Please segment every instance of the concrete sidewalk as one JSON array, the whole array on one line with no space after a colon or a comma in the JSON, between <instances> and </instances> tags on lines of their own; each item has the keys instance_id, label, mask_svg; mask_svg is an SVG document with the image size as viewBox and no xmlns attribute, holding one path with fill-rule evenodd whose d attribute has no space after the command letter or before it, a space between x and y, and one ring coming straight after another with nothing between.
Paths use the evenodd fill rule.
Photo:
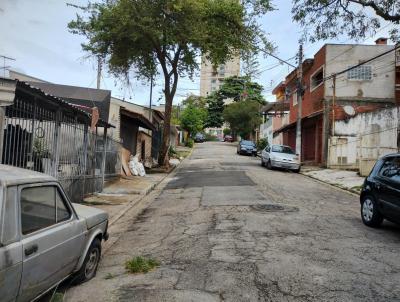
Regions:
<instances>
[{"instance_id":1,"label":"concrete sidewalk","mask_svg":"<svg viewBox=\"0 0 400 302\"><path fill-rule=\"evenodd\" d=\"M123 215L123 213L133 206L151 191L159 183L169 174L163 173L155 173L153 174L148 174L144 177L135 176L128 179L125 178L121 178L106 185L101 193L94 194L91 196L84 199L84 204L105 210L109 215L109 225L111 225Z\"/></svg>"},{"instance_id":2,"label":"concrete sidewalk","mask_svg":"<svg viewBox=\"0 0 400 302\"><path fill-rule=\"evenodd\" d=\"M365 179L365 177L359 176L357 172L352 171L329 169L324 169L316 167L303 166L302 169L301 174L308 176L312 178L320 181L354 193L359 194Z\"/></svg>"}]
</instances>

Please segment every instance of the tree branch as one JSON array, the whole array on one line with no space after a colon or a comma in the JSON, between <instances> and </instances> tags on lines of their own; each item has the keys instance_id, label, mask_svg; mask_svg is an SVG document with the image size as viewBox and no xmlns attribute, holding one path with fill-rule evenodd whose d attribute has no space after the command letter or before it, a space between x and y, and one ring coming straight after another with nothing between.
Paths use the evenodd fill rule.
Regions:
<instances>
[{"instance_id":1,"label":"tree branch","mask_svg":"<svg viewBox=\"0 0 400 302\"><path fill-rule=\"evenodd\" d=\"M358 0L347 0L350 2L358 4L363 6L364 7L369 7L373 9L377 15L384 19L385 20L395 22L397 23L400 22L400 13L395 14L391 15L388 11L386 11L381 7L379 7L376 3L372 1Z\"/></svg>"}]
</instances>

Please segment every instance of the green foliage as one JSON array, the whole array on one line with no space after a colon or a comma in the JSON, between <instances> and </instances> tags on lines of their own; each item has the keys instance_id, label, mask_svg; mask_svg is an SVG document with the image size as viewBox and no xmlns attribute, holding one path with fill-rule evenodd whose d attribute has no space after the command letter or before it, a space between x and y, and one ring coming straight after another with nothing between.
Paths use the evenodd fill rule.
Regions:
<instances>
[{"instance_id":1,"label":"green foliage","mask_svg":"<svg viewBox=\"0 0 400 302\"><path fill-rule=\"evenodd\" d=\"M168 153L169 157L174 157L178 154L177 153L174 147L172 146L170 146L169 149Z\"/></svg>"},{"instance_id":2,"label":"green foliage","mask_svg":"<svg viewBox=\"0 0 400 302\"><path fill-rule=\"evenodd\" d=\"M311 41L333 39L340 37L343 34L347 34L350 38L357 39L373 36L387 21L392 23L389 32L393 41L400 41L399 33L400 15L400 1L396 0L378 0L372 1L358 0L350 1L334 0L330 1L324 0L294 0L292 9L293 19L302 25L305 29L305 35L311 34L307 31L313 27L310 39Z\"/></svg>"},{"instance_id":3,"label":"green foliage","mask_svg":"<svg viewBox=\"0 0 400 302\"><path fill-rule=\"evenodd\" d=\"M262 138L258 140L257 145L257 150L260 150L258 151L265 149L268 145L269 143L267 138Z\"/></svg>"},{"instance_id":4,"label":"green foliage","mask_svg":"<svg viewBox=\"0 0 400 302\"><path fill-rule=\"evenodd\" d=\"M146 273L153 269L154 268L160 266L160 262L154 259L150 258L146 258L139 256L137 256L132 259L127 261L125 264L125 268L131 273Z\"/></svg>"},{"instance_id":5,"label":"green foliage","mask_svg":"<svg viewBox=\"0 0 400 302\"><path fill-rule=\"evenodd\" d=\"M226 135L230 135L232 133L231 129L227 128L224 128L223 131L224 137Z\"/></svg>"},{"instance_id":6,"label":"green foliage","mask_svg":"<svg viewBox=\"0 0 400 302\"><path fill-rule=\"evenodd\" d=\"M248 55L243 58L243 70L244 76L250 79L250 80L253 79L253 80L259 77L260 73L259 66L260 68L260 65L258 61L256 56L252 55Z\"/></svg>"},{"instance_id":7,"label":"green foliage","mask_svg":"<svg viewBox=\"0 0 400 302\"><path fill-rule=\"evenodd\" d=\"M193 148L194 144L194 140L190 138L189 138L186 143L185 145L190 148Z\"/></svg>"},{"instance_id":8,"label":"green foliage","mask_svg":"<svg viewBox=\"0 0 400 302\"><path fill-rule=\"evenodd\" d=\"M166 113L171 112L174 97L178 87L178 79L182 76L193 78L195 72L199 67L197 58L203 53L216 66L224 63L238 54L258 52L262 49L273 50L272 44L268 42L259 22L260 16L273 9L269 0L246 0L242 1L230 0L103 0L98 3L90 3L87 7L72 6L82 10L84 16L79 15L67 25L72 33L85 36L87 41L81 45L89 54L102 59L110 72L117 77L122 77L128 79L131 74L140 79L158 79L157 75L161 72L163 82ZM164 123L163 138L159 160L160 165L168 165L167 156L169 142L169 134L171 122L170 114L166 114Z\"/></svg>"},{"instance_id":9,"label":"green foliage","mask_svg":"<svg viewBox=\"0 0 400 302\"><path fill-rule=\"evenodd\" d=\"M254 130L254 129L260 125L262 121L261 117L259 113L260 104L256 101L252 100L245 100L247 101L236 102L229 104L225 109L223 113L225 121L229 123L231 129L242 137L244 138L249 136Z\"/></svg>"},{"instance_id":10,"label":"green foliage","mask_svg":"<svg viewBox=\"0 0 400 302\"><path fill-rule=\"evenodd\" d=\"M218 128L222 126L224 122L223 115L224 106L224 102L222 96L217 92L213 92L206 98L207 104L208 117L206 123L206 127L214 127Z\"/></svg>"},{"instance_id":11,"label":"green foliage","mask_svg":"<svg viewBox=\"0 0 400 302\"><path fill-rule=\"evenodd\" d=\"M250 78L245 76L242 77L234 76L225 79L219 91L222 97L222 98L226 99L230 98L236 101L249 100L256 101L261 104L267 103L262 95L263 87L257 83L250 80Z\"/></svg>"},{"instance_id":12,"label":"green foliage","mask_svg":"<svg viewBox=\"0 0 400 302\"><path fill-rule=\"evenodd\" d=\"M192 99L190 100L188 99L184 101L186 107L185 107L181 113L180 120L180 125L184 130L188 131L189 135L192 135L203 130L207 119L207 110L203 107L198 106L198 104Z\"/></svg>"}]
</instances>

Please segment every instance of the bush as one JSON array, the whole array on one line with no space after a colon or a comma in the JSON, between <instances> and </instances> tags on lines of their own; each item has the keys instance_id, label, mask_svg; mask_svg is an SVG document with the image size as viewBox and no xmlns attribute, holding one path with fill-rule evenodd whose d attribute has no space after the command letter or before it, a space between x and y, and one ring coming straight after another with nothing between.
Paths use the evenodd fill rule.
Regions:
<instances>
[{"instance_id":1,"label":"bush","mask_svg":"<svg viewBox=\"0 0 400 302\"><path fill-rule=\"evenodd\" d=\"M223 131L224 137L226 135L230 135L231 133L231 129L227 128L224 128Z\"/></svg>"},{"instance_id":2,"label":"bush","mask_svg":"<svg viewBox=\"0 0 400 302\"><path fill-rule=\"evenodd\" d=\"M189 141L186 142L186 146L190 148L193 148L194 144L193 138L192 140L191 138L187 140Z\"/></svg>"},{"instance_id":3,"label":"bush","mask_svg":"<svg viewBox=\"0 0 400 302\"><path fill-rule=\"evenodd\" d=\"M262 150L266 148L268 145L268 139L266 138L262 138L258 140L257 144L257 148L258 150Z\"/></svg>"},{"instance_id":4,"label":"bush","mask_svg":"<svg viewBox=\"0 0 400 302\"><path fill-rule=\"evenodd\" d=\"M177 153L173 146L170 146L168 151L168 155L170 158L176 156L177 154Z\"/></svg>"}]
</instances>

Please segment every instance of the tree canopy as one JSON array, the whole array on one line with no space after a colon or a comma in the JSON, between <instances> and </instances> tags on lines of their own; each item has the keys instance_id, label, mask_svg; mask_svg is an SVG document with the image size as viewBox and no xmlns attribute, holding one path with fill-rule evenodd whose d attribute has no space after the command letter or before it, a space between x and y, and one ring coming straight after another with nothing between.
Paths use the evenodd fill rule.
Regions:
<instances>
[{"instance_id":1,"label":"tree canopy","mask_svg":"<svg viewBox=\"0 0 400 302\"><path fill-rule=\"evenodd\" d=\"M192 135L203 130L206 124L207 118L207 112L206 108L197 102L203 98L197 97L190 97L183 102L185 106L181 113L180 118L180 125L184 130L188 131L189 135Z\"/></svg>"},{"instance_id":2,"label":"tree canopy","mask_svg":"<svg viewBox=\"0 0 400 302\"><path fill-rule=\"evenodd\" d=\"M223 99L232 99L235 101L248 100L252 100L256 101L261 104L265 104L265 100L262 95L263 87L259 84L255 82L251 81L250 77L244 76L234 76L225 79L221 87L220 88L219 93Z\"/></svg>"},{"instance_id":3,"label":"tree canopy","mask_svg":"<svg viewBox=\"0 0 400 302\"><path fill-rule=\"evenodd\" d=\"M206 99L207 103L208 119L207 117L206 127L211 127L211 128L215 127L218 128L222 126L224 122L223 115L224 105L224 101L219 92L212 92Z\"/></svg>"},{"instance_id":4,"label":"tree canopy","mask_svg":"<svg viewBox=\"0 0 400 302\"><path fill-rule=\"evenodd\" d=\"M260 107L260 103L254 100L244 100L246 101L235 102L228 105L225 109L223 113L224 118L227 123L229 123L230 127L235 133L240 135L241 137L246 138L260 125L262 121L259 111Z\"/></svg>"},{"instance_id":5,"label":"tree canopy","mask_svg":"<svg viewBox=\"0 0 400 302\"><path fill-rule=\"evenodd\" d=\"M311 41L331 39L337 38L340 35L345 34L354 39L363 38L374 34L381 28L384 21L391 22L393 26L389 29L392 40L399 41L400 7L400 0L293 0L294 5L292 9L293 19L301 24L308 32L309 28L313 31L310 38Z\"/></svg>"},{"instance_id":6,"label":"tree canopy","mask_svg":"<svg viewBox=\"0 0 400 302\"><path fill-rule=\"evenodd\" d=\"M148 80L161 74L164 82L165 114L163 142L159 157L159 164L168 165L168 154L171 113L173 100L177 90L178 80L181 76L193 77L195 71L199 68L197 59L202 53L215 65L222 64L239 53L247 53L258 52L260 48L265 49L272 49L271 45L267 41L258 22L260 15L272 10L269 0L157 0L103 0L103 2L90 4L86 7L80 7L83 15L78 15L76 20L69 22L69 28L72 33L85 36L88 41L81 46L90 54L102 58L108 66L111 73L117 76L127 77L133 73L136 78Z\"/></svg>"}]
</instances>

